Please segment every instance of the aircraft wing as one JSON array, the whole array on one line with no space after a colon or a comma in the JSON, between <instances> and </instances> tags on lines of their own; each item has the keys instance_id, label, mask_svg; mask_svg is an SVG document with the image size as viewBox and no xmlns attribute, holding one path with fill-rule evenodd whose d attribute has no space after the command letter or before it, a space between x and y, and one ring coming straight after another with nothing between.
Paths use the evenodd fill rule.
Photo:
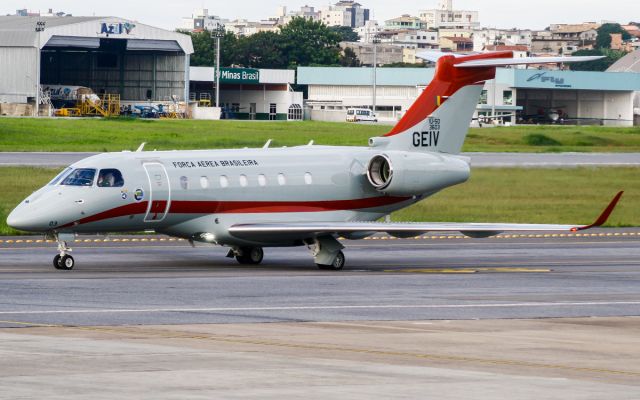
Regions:
<instances>
[{"instance_id":1,"label":"aircraft wing","mask_svg":"<svg viewBox=\"0 0 640 400\"><path fill-rule=\"evenodd\" d=\"M276 236L316 237L326 235L339 235L347 237L363 237L379 232L383 232L400 237L408 237L415 236L429 232L459 232L472 237L487 237L496 235L502 232L517 231L561 231L574 232L604 225L623 193L619 192L600 215L594 223L587 225L529 224L497 223L449 223L445 222L405 223L359 222L297 222L242 224L233 225L229 229L229 233L238 238L250 240L268 240Z\"/></svg>"}]
</instances>

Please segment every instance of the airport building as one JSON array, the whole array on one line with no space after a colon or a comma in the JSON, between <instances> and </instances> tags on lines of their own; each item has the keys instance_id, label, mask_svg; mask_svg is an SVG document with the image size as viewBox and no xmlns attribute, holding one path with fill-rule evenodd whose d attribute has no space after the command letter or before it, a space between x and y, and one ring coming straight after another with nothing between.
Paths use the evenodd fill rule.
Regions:
<instances>
[{"instance_id":1,"label":"airport building","mask_svg":"<svg viewBox=\"0 0 640 400\"><path fill-rule=\"evenodd\" d=\"M627 126L633 125L634 115L634 92L640 90L640 74L631 72L582 72L500 68L495 80L487 82L476 111L475 117L493 115L502 116L506 123L538 123L561 122L576 124L597 124ZM347 108L371 108L373 103L373 73L372 68L298 67L297 84L308 85L308 97L305 106L311 119L335 121L345 121ZM434 68L378 68L376 76L376 106L380 120L396 120L401 117L431 80L434 72Z\"/></svg>"},{"instance_id":2,"label":"airport building","mask_svg":"<svg viewBox=\"0 0 640 400\"><path fill-rule=\"evenodd\" d=\"M0 103L7 105L22 105L25 111L37 103L44 105L42 87L47 86L87 87L97 94L113 94L122 102L157 101L183 101L188 98L189 60L193 47L189 36L116 17L43 17L1 16L0 22ZM12 114L11 107L5 107L1 114ZM13 106L13 115L21 113Z\"/></svg>"},{"instance_id":3,"label":"airport building","mask_svg":"<svg viewBox=\"0 0 640 400\"><path fill-rule=\"evenodd\" d=\"M303 120L303 93L293 91L291 85L295 83L295 70L254 69L248 68L220 68L220 105L222 109L224 118L258 120ZM215 67L190 67L190 100L198 102L202 106L210 106L215 100Z\"/></svg>"}]
</instances>

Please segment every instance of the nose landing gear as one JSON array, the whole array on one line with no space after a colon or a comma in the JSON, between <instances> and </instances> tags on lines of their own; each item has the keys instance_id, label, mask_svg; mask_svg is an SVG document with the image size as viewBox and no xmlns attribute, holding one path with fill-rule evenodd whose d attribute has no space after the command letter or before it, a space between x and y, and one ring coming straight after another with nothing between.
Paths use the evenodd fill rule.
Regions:
<instances>
[{"instance_id":1,"label":"nose landing gear","mask_svg":"<svg viewBox=\"0 0 640 400\"><path fill-rule=\"evenodd\" d=\"M75 262L73 257L67 253L73 250L67 245L67 241L61 239L59 235L56 235L56 239L58 243L58 250L60 254L56 255L53 260L53 265L56 269L61 270L71 270L75 267Z\"/></svg>"}]
</instances>

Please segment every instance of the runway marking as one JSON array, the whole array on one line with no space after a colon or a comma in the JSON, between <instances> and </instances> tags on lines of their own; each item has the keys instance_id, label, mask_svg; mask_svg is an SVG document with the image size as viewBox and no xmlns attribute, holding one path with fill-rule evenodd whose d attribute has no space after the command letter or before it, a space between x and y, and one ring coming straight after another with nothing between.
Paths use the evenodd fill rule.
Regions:
<instances>
[{"instance_id":1,"label":"runway marking","mask_svg":"<svg viewBox=\"0 0 640 400\"><path fill-rule=\"evenodd\" d=\"M99 313L160 313L183 312L230 312L253 311L278 311L315 310L382 309L453 309L476 308L509 308L587 306L640 305L640 301L594 301L590 302L537 302L470 304L416 304L401 305L397 304L385 305L353 305L331 306L285 306L263 307L215 307L193 308L161 308L139 309L79 309L57 310L34 310L12 311L0 311L0 315L76 314Z\"/></svg>"},{"instance_id":2,"label":"runway marking","mask_svg":"<svg viewBox=\"0 0 640 400\"><path fill-rule=\"evenodd\" d=\"M539 273L552 272L552 269L540 268L530 268L508 267L494 267L490 268L484 267L482 268L451 268L437 269L427 268L384 270L384 272L422 273L445 274L471 274L481 272L508 273Z\"/></svg>"},{"instance_id":3,"label":"runway marking","mask_svg":"<svg viewBox=\"0 0 640 400\"><path fill-rule=\"evenodd\" d=\"M640 236L640 232L611 232L607 233L590 233L560 234L503 234L487 238L485 240L498 239L520 239L543 238L559 238L616 237L621 237ZM185 242L187 239L179 238L154 238L142 237L140 238L106 238L102 239L78 238L74 239L74 243L113 243L130 242L139 243L146 242L177 242ZM472 238L457 234L455 235L424 235L408 238L406 240L422 240L429 241L436 240L438 241L447 240L473 239ZM44 240L40 239L36 240L28 239L0 239L0 244L4 243L9 244L34 243L56 243L52 240ZM392 236L373 236L364 238L363 240L400 240ZM347 241L343 238L338 239L342 241Z\"/></svg>"}]
</instances>

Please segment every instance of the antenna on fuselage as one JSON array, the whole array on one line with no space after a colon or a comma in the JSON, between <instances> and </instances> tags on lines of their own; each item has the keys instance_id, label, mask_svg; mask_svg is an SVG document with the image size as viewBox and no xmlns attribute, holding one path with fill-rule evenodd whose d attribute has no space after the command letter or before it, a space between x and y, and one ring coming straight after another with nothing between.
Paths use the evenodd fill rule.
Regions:
<instances>
[{"instance_id":1,"label":"antenna on fuselage","mask_svg":"<svg viewBox=\"0 0 640 400\"><path fill-rule=\"evenodd\" d=\"M272 143L272 139L268 139L266 143L263 145L263 149L269 148L271 143Z\"/></svg>"},{"instance_id":2,"label":"antenna on fuselage","mask_svg":"<svg viewBox=\"0 0 640 400\"><path fill-rule=\"evenodd\" d=\"M314 140L310 140L308 144L306 145L309 146L313 146L314 142Z\"/></svg>"},{"instance_id":3,"label":"antenna on fuselage","mask_svg":"<svg viewBox=\"0 0 640 400\"><path fill-rule=\"evenodd\" d=\"M138 148L137 148L136 152L142 152L144 148L144 147L146 144L146 142L142 142Z\"/></svg>"}]
</instances>

